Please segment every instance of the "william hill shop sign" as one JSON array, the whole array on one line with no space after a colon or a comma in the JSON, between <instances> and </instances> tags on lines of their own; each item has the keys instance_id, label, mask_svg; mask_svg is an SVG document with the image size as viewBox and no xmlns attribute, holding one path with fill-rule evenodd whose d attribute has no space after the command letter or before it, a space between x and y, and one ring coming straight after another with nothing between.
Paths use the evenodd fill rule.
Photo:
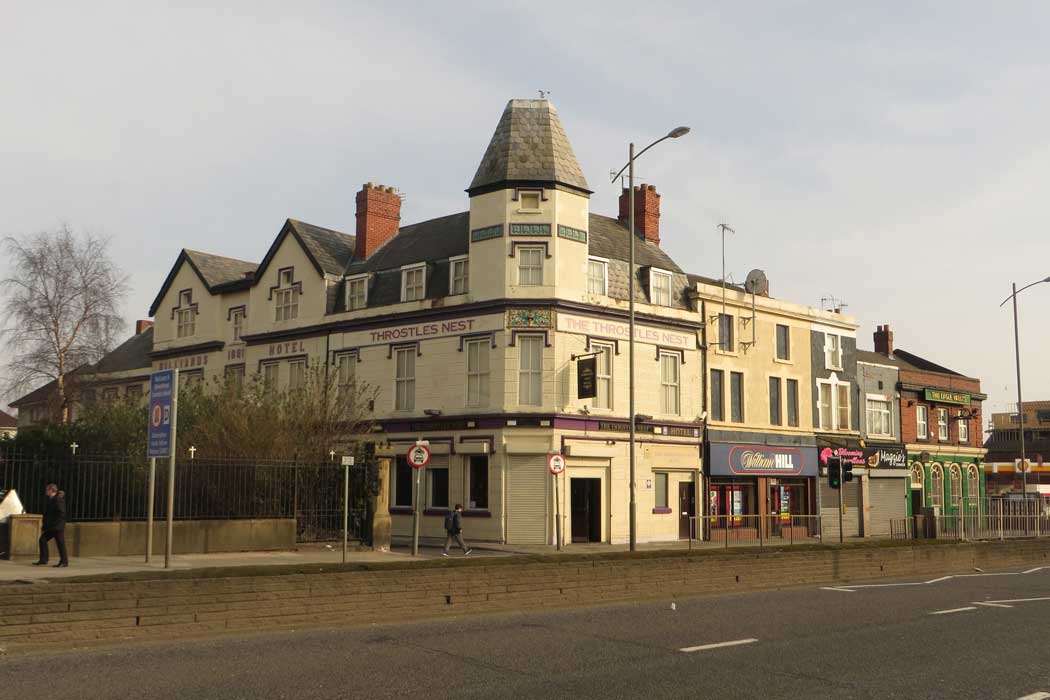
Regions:
<instances>
[{"instance_id":1,"label":"william hill shop sign","mask_svg":"<svg viewBox=\"0 0 1050 700\"><path fill-rule=\"evenodd\" d=\"M817 472L817 456L816 449L811 447L792 447L740 444L710 443L710 475L749 476L815 476Z\"/></svg>"}]
</instances>

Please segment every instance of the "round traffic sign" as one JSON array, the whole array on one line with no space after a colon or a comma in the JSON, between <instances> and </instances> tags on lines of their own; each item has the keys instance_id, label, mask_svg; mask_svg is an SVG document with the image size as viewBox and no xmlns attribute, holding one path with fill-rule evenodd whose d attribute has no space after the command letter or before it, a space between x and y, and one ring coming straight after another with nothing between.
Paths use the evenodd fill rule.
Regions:
<instances>
[{"instance_id":1,"label":"round traffic sign","mask_svg":"<svg viewBox=\"0 0 1050 700\"><path fill-rule=\"evenodd\" d=\"M431 458L431 453L428 447L424 445L413 445L409 450L407 454L407 460L412 467L418 469L426 466L429 462Z\"/></svg>"},{"instance_id":2,"label":"round traffic sign","mask_svg":"<svg viewBox=\"0 0 1050 700\"><path fill-rule=\"evenodd\" d=\"M155 403L152 408L151 415L151 420L153 428L158 428L161 426L162 418L162 407L160 403Z\"/></svg>"},{"instance_id":3,"label":"round traffic sign","mask_svg":"<svg viewBox=\"0 0 1050 700\"><path fill-rule=\"evenodd\" d=\"M556 453L548 455L548 467L551 473L555 475L563 473L566 467L565 457L561 454Z\"/></svg>"}]
</instances>

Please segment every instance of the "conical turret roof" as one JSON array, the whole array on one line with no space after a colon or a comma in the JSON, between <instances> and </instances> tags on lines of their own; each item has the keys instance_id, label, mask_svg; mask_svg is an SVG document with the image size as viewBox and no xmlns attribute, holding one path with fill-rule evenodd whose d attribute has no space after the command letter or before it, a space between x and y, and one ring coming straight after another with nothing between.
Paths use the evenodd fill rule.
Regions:
<instances>
[{"instance_id":1,"label":"conical turret roof","mask_svg":"<svg viewBox=\"0 0 1050 700\"><path fill-rule=\"evenodd\" d=\"M553 104L547 99L512 99L508 103L467 192L472 194L504 184L519 183L538 183L559 184L591 193Z\"/></svg>"}]
</instances>

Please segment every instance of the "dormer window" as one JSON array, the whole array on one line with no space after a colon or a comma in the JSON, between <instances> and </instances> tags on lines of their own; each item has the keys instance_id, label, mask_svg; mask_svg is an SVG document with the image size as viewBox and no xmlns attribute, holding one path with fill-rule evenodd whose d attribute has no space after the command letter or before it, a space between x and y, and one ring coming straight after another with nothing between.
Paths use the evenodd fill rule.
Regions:
<instances>
[{"instance_id":1,"label":"dormer window","mask_svg":"<svg viewBox=\"0 0 1050 700\"><path fill-rule=\"evenodd\" d=\"M540 212L541 192L537 190L533 191L523 191L519 192L519 212Z\"/></svg>"},{"instance_id":2,"label":"dormer window","mask_svg":"<svg viewBox=\"0 0 1050 700\"><path fill-rule=\"evenodd\" d=\"M588 263L587 288L589 294L603 295L607 295L607 261L597 258L589 258Z\"/></svg>"},{"instance_id":3,"label":"dormer window","mask_svg":"<svg viewBox=\"0 0 1050 700\"><path fill-rule=\"evenodd\" d=\"M183 338L195 335L195 321L196 309L192 302L192 290L182 290L179 295L179 304L176 310L177 326L177 338Z\"/></svg>"},{"instance_id":4,"label":"dormer window","mask_svg":"<svg viewBox=\"0 0 1050 700\"><path fill-rule=\"evenodd\" d=\"M292 320L298 318L299 303L298 305L299 287L293 280L293 269L289 268L279 271L279 285L275 291L276 305L276 322Z\"/></svg>"},{"instance_id":5,"label":"dormer window","mask_svg":"<svg viewBox=\"0 0 1050 700\"><path fill-rule=\"evenodd\" d=\"M425 264L402 268L402 289L401 300L405 302L425 299Z\"/></svg>"},{"instance_id":6,"label":"dormer window","mask_svg":"<svg viewBox=\"0 0 1050 700\"><path fill-rule=\"evenodd\" d=\"M450 284L449 295L466 294L469 290L469 265L467 256L463 256L450 259Z\"/></svg>"},{"instance_id":7,"label":"dormer window","mask_svg":"<svg viewBox=\"0 0 1050 700\"><path fill-rule=\"evenodd\" d=\"M671 284L672 276L669 272L652 269L650 271L650 300L653 305L667 306L671 306Z\"/></svg>"},{"instance_id":8,"label":"dormer window","mask_svg":"<svg viewBox=\"0 0 1050 700\"><path fill-rule=\"evenodd\" d=\"M368 279L366 275L354 278L347 279L346 292L346 306L347 310L356 310L365 308L367 305L367 286Z\"/></svg>"}]
</instances>

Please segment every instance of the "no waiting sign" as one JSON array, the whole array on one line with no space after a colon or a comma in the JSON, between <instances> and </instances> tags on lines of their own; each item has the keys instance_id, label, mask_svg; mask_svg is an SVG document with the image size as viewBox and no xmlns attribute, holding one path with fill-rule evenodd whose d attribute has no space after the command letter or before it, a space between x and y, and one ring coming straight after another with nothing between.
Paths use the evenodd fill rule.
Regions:
<instances>
[{"instance_id":1,"label":"no waiting sign","mask_svg":"<svg viewBox=\"0 0 1050 700\"><path fill-rule=\"evenodd\" d=\"M566 465L565 457L561 454L556 453L548 455L548 468L552 474L557 475L564 472Z\"/></svg>"},{"instance_id":2,"label":"no waiting sign","mask_svg":"<svg viewBox=\"0 0 1050 700\"><path fill-rule=\"evenodd\" d=\"M412 467L417 469L425 467L429 462L431 458L431 453L428 447L424 445L413 445L408 451L407 456L407 460Z\"/></svg>"}]
</instances>

